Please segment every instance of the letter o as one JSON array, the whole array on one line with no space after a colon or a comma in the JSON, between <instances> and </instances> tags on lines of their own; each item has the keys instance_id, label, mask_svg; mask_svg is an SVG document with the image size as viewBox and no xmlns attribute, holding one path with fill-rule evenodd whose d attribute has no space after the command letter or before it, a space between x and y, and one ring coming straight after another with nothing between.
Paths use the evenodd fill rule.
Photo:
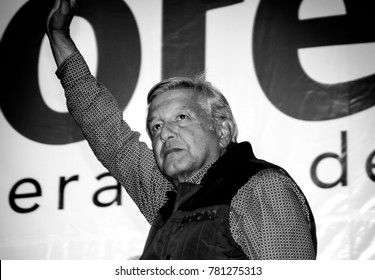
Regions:
<instances>
[{"instance_id":1,"label":"letter o","mask_svg":"<svg viewBox=\"0 0 375 280\"><path fill-rule=\"evenodd\" d=\"M71 143L83 140L83 135L69 113L55 112L48 107L43 100L39 89L37 71L40 47L45 33L46 18L51 8L47 1L30 0L15 15L4 32L0 45L0 60L2 64L3 73L0 77L2 88L0 95L0 106L6 119L14 129L27 138L40 143L58 145ZM140 68L140 40L136 21L131 11L123 0L80 0L79 5L79 15L87 20L93 27L98 42L98 68L96 76L98 80L107 86L115 97L121 109L125 108L136 86Z\"/></svg>"}]
</instances>

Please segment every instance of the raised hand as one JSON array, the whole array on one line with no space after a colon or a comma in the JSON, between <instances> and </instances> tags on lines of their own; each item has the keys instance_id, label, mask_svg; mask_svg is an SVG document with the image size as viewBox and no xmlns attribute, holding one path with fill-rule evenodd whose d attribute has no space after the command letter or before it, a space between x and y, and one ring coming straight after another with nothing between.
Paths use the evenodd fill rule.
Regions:
<instances>
[{"instance_id":1,"label":"raised hand","mask_svg":"<svg viewBox=\"0 0 375 280\"><path fill-rule=\"evenodd\" d=\"M76 0L55 0L55 3L49 14L47 21L47 34L50 36L52 32L58 32L66 34L64 35L69 35L69 28L72 20L77 9Z\"/></svg>"},{"instance_id":2,"label":"raised hand","mask_svg":"<svg viewBox=\"0 0 375 280\"><path fill-rule=\"evenodd\" d=\"M52 51L57 65L60 65L64 60L67 57L72 53L77 50L75 45L70 36L70 25L77 9L76 0L55 0L55 3L49 14L47 21L47 34L49 38L51 46Z\"/></svg>"}]
</instances>

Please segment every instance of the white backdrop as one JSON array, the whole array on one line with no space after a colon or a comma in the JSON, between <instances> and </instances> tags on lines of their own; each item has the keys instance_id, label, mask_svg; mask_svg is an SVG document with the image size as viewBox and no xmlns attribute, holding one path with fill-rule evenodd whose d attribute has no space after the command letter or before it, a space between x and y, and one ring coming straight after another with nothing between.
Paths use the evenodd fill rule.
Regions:
<instances>
[{"instance_id":1,"label":"white backdrop","mask_svg":"<svg viewBox=\"0 0 375 280\"><path fill-rule=\"evenodd\" d=\"M251 141L257 156L283 166L293 176L308 198L317 223L318 247L318 259L375 259L375 179L370 178L375 172L375 159L372 154L375 150L375 110L373 106L348 116L323 121L309 121L296 119L278 110L265 95L258 81L252 50L254 21L260 0L247 0L237 4L210 10L206 13L205 54L206 77L228 97L239 126L239 141ZM56 145L39 143L19 133L3 114L6 103L2 100L0 118L1 143L0 148L0 259L129 259L141 254L149 226L128 196L122 191L120 204L114 203L107 207L98 207L93 201L94 194L105 187L118 185L112 177L97 177L107 172L95 158L85 141ZM134 92L124 111L124 118L134 130L142 131L142 140L149 143L144 128L146 104L145 96L151 86L161 79L162 51L162 0L125 0L134 16L140 36L141 54L140 72ZM298 57L305 74L316 82L331 85L358 79L375 74L375 42L355 44L342 44L333 46L298 49ZM38 60L38 83L43 100L52 111L66 112L62 89L54 73L56 69L46 37L40 45L40 54ZM334 153L346 161L347 184L343 186L341 182L330 188L321 188L314 183L310 171L314 160L324 153ZM77 16L72 25L72 35L94 74L98 66L98 52L95 31L87 20ZM300 20L345 15L347 11L343 0L303 0L297 14ZM337 159L323 158L317 165L316 174L320 181L327 183L336 182L342 175L342 166ZM0 0L0 37L4 34L12 18L27 1L21 0ZM103 203L113 201L119 190L115 189L100 192L99 199ZM21 213L14 209L28 209L28 213ZM23 199L20 194L35 194ZM28 80L14 78L21 84ZM34 32L28 29L25 22L25 32ZM29 51L26 44L23 51ZM1 90L1 95L9 94Z\"/></svg>"}]
</instances>

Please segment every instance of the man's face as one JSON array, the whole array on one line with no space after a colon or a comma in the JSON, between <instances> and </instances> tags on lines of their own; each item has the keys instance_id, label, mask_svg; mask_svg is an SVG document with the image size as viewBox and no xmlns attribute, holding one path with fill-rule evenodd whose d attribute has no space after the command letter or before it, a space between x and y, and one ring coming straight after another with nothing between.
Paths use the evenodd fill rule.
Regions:
<instances>
[{"instance_id":1,"label":"man's face","mask_svg":"<svg viewBox=\"0 0 375 280\"><path fill-rule=\"evenodd\" d=\"M149 109L147 123L150 132L154 154L157 164L162 173L174 182L184 182L195 173L210 163L216 160L220 155L219 137L214 128L207 115L197 102L197 95L191 89L175 89L157 95L151 103Z\"/></svg>"}]
</instances>

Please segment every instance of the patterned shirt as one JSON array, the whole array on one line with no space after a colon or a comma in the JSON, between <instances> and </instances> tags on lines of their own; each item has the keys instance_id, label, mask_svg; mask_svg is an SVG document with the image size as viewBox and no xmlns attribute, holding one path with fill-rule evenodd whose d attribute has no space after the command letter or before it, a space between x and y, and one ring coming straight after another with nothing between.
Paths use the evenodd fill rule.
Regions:
<instances>
[{"instance_id":1,"label":"patterned shirt","mask_svg":"<svg viewBox=\"0 0 375 280\"><path fill-rule=\"evenodd\" d=\"M131 130L125 121L116 101L107 88L100 84L90 72L88 66L79 52L75 52L66 59L58 68L56 73L64 88L67 101L68 110L76 121L96 156L125 189L136 204L149 223L152 223L159 209L163 206L167 199L166 192L173 189L171 183L162 175L157 166L151 149L144 143L139 140L140 133ZM316 259L316 254L310 230L312 220L305 197L293 180L286 172L277 168L268 168L257 173L241 188L231 201L229 217L231 235L250 259ZM188 181L192 183L199 184L211 164L191 177Z\"/></svg>"}]
</instances>

